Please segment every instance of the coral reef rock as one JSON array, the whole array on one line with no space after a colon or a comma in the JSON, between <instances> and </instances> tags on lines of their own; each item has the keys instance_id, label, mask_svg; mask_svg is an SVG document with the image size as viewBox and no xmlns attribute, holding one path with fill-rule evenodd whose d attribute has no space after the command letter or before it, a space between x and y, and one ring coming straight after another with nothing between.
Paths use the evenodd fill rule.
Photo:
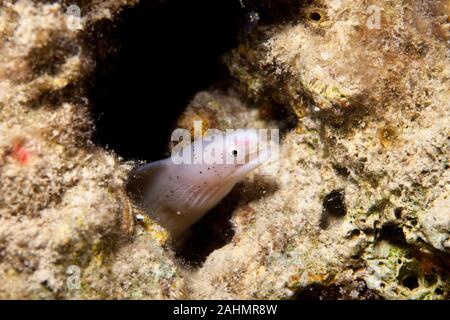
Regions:
<instances>
[{"instance_id":1,"label":"coral reef rock","mask_svg":"<svg viewBox=\"0 0 450 320\"><path fill-rule=\"evenodd\" d=\"M131 209L123 190L123 183L131 166L91 142L91 134L94 128L84 90L86 80L91 75L95 63L91 39L101 32L104 22L114 18L121 10L134 4L134 0L94 1L83 1L83 17L77 28L72 28L66 12L70 4L55 2L21 0L0 2L0 219L0 298L174 298L182 295L183 281L176 266L162 248L156 236L137 235L133 244L125 240L123 226ZM108 51L107 43L98 42L99 50Z\"/></svg>"},{"instance_id":2,"label":"coral reef rock","mask_svg":"<svg viewBox=\"0 0 450 320\"><path fill-rule=\"evenodd\" d=\"M287 0L253 0L245 3L259 12L260 20L241 38L240 45L222 58L232 77L228 88L206 90L197 94L177 121L180 127L191 128L192 120L203 120L208 127L221 129L247 127L281 129L279 162L265 165L248 176L229 197L235 198L230 214L233 235L228 243L212 251L198 267L187 267L167 243L167 232L141 214L123 190L127 175L133 165L91 141L95 127L85 89L92 76L97 57L107 55L115 46L104 29L122 10L133 10L136 0L82 1L83 16L76 29L67 22L67 1L0 1L0 298L11 298L264 299L447 299L450 294L450 206L449 193L450 83L449 0L379 0L374 6L370 1L338 0L297 1Z\"/></svg>"}]
</instances>

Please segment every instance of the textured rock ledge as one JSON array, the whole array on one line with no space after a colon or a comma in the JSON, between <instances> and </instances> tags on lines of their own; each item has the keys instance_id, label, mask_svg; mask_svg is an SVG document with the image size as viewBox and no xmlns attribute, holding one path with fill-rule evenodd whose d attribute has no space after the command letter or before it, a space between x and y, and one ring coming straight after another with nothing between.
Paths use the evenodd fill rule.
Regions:
<instances>
[{"instance_id":1,"label":"textured rock ledge","mask_svg":"<svg viewBox=\"0 0 450 320\"><path fill-rule=\"evenodd\" d=\"M92 144L89 139L94 128L84 90L85 82L93 71L95 54L106 54L113 49L107 41L102 42L104 29L120 11L133 5L135 1L84 1L82 8L84 12L81 31L68 29L66 9L69 4L32 1L2 2L0 20L0 136L0 297L6 298L173 298L181 296L183 284L178 268L163 249L156 236L137 231L133 243L127 237L130 226L126 224L131 209L123 190L123 182L130 167L114 155ZM73 265L81 268L80 290L68 290L66 283L71 276L65 272Z\"/></svg>"}]
</instances>

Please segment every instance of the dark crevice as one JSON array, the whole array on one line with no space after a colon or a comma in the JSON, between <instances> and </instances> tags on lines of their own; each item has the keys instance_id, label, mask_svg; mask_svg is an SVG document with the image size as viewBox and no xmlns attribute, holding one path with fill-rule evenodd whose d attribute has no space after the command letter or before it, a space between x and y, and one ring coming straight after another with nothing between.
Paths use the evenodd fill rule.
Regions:
<instances>
[{"instance_id":1,"label":"dark crevice","mask_svg":"<svg viewBox=\"0 0 450 320\"><path fill-rule=\"evenodd\" d=\"M338 164L334 164L333 167L334 171L335 169L336 174L345 178L348 178L350 176L350 172L348 168L345 167Z\"/></svg>"},{"instance_id":2,"label":"dark crevice","mask_svg":"<svg viewBox=\"0 0 450 320\"><path fill-rule=\"evenodd\" d=\"M93 105L93 113L96 123L95 143L114 151L125 159L151 161L157 160L167 155L170 135L175 126L176 120L196 93L227 77L227 73L219 58L226 52L237 45L236 37L239 17L242 13L238 1L220 0L216 1L202 0L187 1L181 0L168 0L166 1L143 1L139 4L123 11L115 21L103 21L90 32L90 41L96 64L94 77L91 84L90 99Z\"/></svg>"},{"instance_id":3,"label":"dark crevice","mask_svg":"<svg viewBox=\"0 0 450 320\"><path fill-rule=\"evenodd\" d=\"M395 208L394 210L394 214L397 219L400 219L402 215L403 208Z\"/></svg>"},{"instance_id":4,"label":"dark crevice","mask_svg":"<svg viewBox=\"0 0 450 320\"><path fill-rule=\"evenodd\" d=\"M354 299L363 300L383 300L383 298L374 291L370 290L367 286L364 281L359 280L352 283L343 284L341 285L337 284L333 284L328 286L320 283L315 283L303 288L299 290L295 297L296 300L350 300Z\"/></svg>"},{"instance_id":5,"label":"dark crevice","mask_svg":"<svg viewBox=\"0 0 450 320\"><path fill-rule=\"evenodd\" d=\"M345 201L345 191L342 189L332 190L332 191L326 195L323 201L323 208L322 215L320 223L320 227L323 229L327 229L330 224L337 219L339 219L345 216L347 212Z\"/></svg>"},{"instance_id":6,"label":"dark crevice","mask_svg":"<svg viewBox=\"0 0 450 320\"><path fill-rule=\"evenodd\" d=\"M404 246L408 245L406 240L405 235L401 227L391 222L388 222L383 225L380 230L378 236L378 240L385 240L389 242L398 246Z\"/></svg>"},{"instance_id":7,"label":"dark crevice","mask_svg":"<svg viewBox=\"0 0 450 320\"><path fill-rule=\"evenodd\" d=\"M319 12L311 12L309 16L311 20L319 22L317 21L321 21L322 17L321 13Z\"/></svg>"},{"instance_id":8,"label":"dark crevice","mask_svg":"<svg viewBox=\"0 0 450 320\"><path fill-rule=\"evenodd\" d=\"M418 281L418 277L415 275L411 275L402 280L402 285L405 287L411 290L412 290L416 289L419 285Z\"/></svg>"},{"instance_id":9,"label":"dark crevice","mask_svg":"<svg viewBox=\"0 0 450 320\"><path fill-rule=\"evenodd\" d=\"M298 117L294 114L290 108L285 105L273 101L269 103L264 103L259 105L260 116L263 120L276 122L277 127L280 131L280 139L281 139L294 129L298 127Z\"/></svg>"}]
</instances>

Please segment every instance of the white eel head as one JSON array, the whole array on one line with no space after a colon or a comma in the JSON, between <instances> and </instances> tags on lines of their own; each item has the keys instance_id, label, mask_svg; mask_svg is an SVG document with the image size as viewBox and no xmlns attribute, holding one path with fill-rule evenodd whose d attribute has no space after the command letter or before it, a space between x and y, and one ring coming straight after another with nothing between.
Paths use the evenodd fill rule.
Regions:
<instances>
[{"instance_id":1,"label":"white eel head","mask_svg":"<svg viewBox=\"0 0 450 320\"><path fill-rule=\"evenodd\" d=\"M138 200L145 211L155 220L164 227L169 230L173 238L177 238L187 229L225 197L231 190L235 184L270 158L270 151L268 147L263 145L258 134L255 130L237 130L227 134L217 134L201 138L179 149L169 158L155 162L136 168L130 175L130 182L140 181L140 196Z\"/></svg>"}]
</instances>

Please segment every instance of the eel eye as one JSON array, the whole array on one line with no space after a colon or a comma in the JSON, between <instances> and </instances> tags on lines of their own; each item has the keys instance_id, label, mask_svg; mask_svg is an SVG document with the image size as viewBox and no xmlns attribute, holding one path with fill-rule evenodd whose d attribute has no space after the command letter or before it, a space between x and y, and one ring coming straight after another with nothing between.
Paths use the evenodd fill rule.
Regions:
<instances>
[{"instance_id":1,"label":"eel eye","mask_svg":"<svg viewBox=\"0 0 450 320\"><path fill-rule=\"evenodd\" d=\"M238 152L235 148L232 152L232 155L235 157L237 157Z\"/></svg>"}]
</instances>

